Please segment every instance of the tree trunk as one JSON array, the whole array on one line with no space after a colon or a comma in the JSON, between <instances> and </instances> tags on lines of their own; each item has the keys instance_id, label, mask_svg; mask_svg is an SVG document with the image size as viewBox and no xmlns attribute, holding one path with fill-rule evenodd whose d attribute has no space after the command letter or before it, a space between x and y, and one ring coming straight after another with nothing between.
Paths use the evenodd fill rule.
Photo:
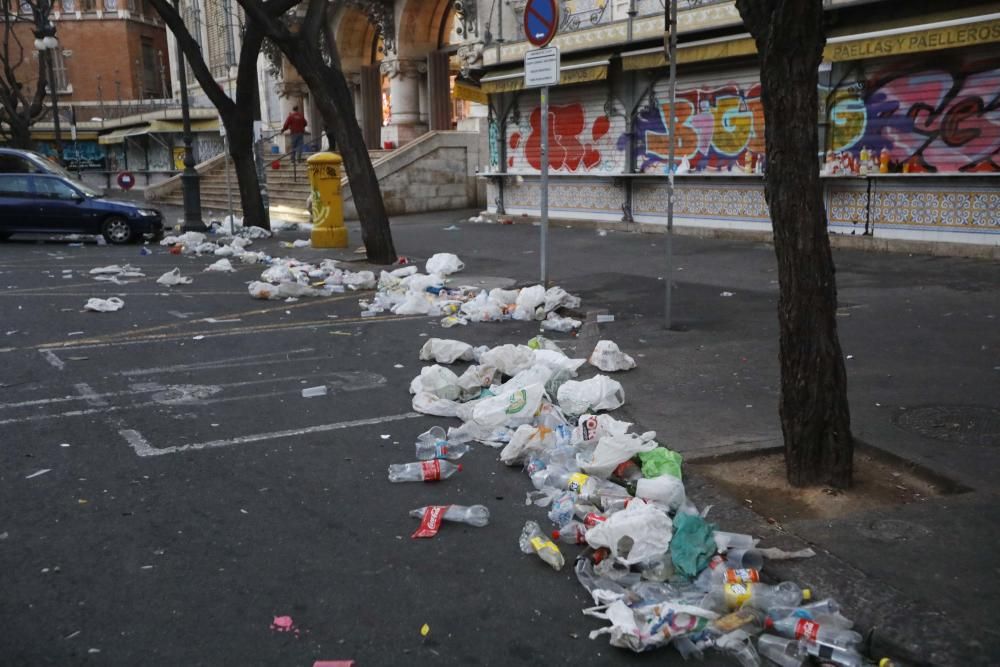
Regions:
<instances>
[{"instance_id":1,"label":"tree trunk","mask_svg":"<svg viewBox=\"0 0 1000 667\"><path fill-rule=\"evenodd\" d=\"M229 144L229 153L232 158L238 186L245 225L269 229L265 214L253 149L253 120L252 111L248 110L244 113L242 109L225 123Z\"/></svg>"},{"instance_id":2,"label":"tree trunk","mask_svg":"<svg viewBox=\"0 0 1000 667\"><path fill-rule=\"evenodd\" d=\"M824 41L822 0L737 0L737 7L756 42L760 62L766 150L765 198L770 209L779 274L779 303L781 386L780 415L784 439L787 479L792 486L822 485L845 488L851 485L853 448L846 385L846 373L836 325L837 300L834 265L829 240L818 165L818 72Z\"/></svg>"},{"instance_id":3,"label":"tree trunk","mask_svg":"<svg viewBox=\"0 0 1000 667\"><path fill-rule=\"evenodd\" d=\"M19 114L5 119L8 124L7 132L9 133L9 145L13 148L28 150L33 149L32 145L30 133L31 124Z\"/></svg>"},{"instance_id":4,"label":"tree trunk","mask_svg":"<svg viewBox=\"0 0 1000 667\"><path fill-rule=\"evenodd\" d=\"M352 96L342 72L323 63L318 45L311 49L301 41L279 42L283 51L308 86L326 127L331 130L340 154L350 183L352 196L360 221L363 240L369 261L378 264L392 264L397 258L392 239L391 231L380 188L360 128L357 124Z\"/></svg>"}]
</instances>

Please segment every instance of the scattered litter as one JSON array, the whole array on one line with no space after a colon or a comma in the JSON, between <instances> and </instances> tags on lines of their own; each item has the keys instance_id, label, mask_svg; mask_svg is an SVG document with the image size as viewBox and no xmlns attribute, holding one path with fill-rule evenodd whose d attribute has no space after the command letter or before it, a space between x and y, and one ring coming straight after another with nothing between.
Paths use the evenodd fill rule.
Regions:
<instances>
[{"instance_id":1,"label":"scattered litter","mask_svg":"<svg viewBox=\"0 0 1000 667\"><path fill-rule=\"evenodd\" d=\"M109 297L108 299L92 298L88 300L84 306L84 310L95 312L115 312L121 309L124 305L124 301L117 297Z\"/></svg>"},{"instance_id":2,"label":"scattered litter","mask_svg":"<svg viewBox=\"0 0 1000 667\"><path fill-rule=\"evenodd\" d=\"M61 443L59 446L63 448L68 448L72 446L68 443Z\"/></svg>"},{"instance_id":3,"label":"scattered litter","mask_svg":"<svg viewBox=\"0 0 1000 667\"><path fill-rule=\"evenodd\" d=\"M734 293L728 291L724 291L720 293L721 298L722 297L730 297L734 296Z\"/></svg>"},{"instance_id":4,"label":"scattered litter","mask_svg":"<svg viewBox=\"0 0 1000 667\"><path fill-rule=\"evenodd\" d=\"M429 624L424 623L420 629L420 635L423 637L427 637L430 632L430 628Z\"/></svg>"},{"instance_id":5,"label":"scattered litter","mask_svg":"<svg viewBox=\"0 0 1000 667\"><path fill-rule=\"evenodd\" d=\"M31 479L45 474L51 471L51 469L41 469L25 477L25 479Z\"/></svg>"},{"instance_id":6,"label":"scattered litter","mask_svg":"<svg viewBox=\"0 0 1000 667\"><path fill-rule=\"evenodd\" d=\"M313 663L312 667L355 667L355 660L318 660Z\"/></svg>"},{"instance_id":7,"label":"scattered litter","mask_svg":"<svg viewBox=\"0 0 1000 667\"><path fill-rule=\"evenodd\" d=\"M203 335L197 335L193 337L192 340L199 341L204 339L206 337Z\"/></svg>"},{"instance_id":8,"label":"scattered litter","mask_svg":"<svg viewBox=\"0 0 1000 667\"><path fill-rule=\"evenodd\" d=\"M205 272L234 272L235 270L229 259L223 258L206 267Z\"/></svg>"},{"instance_id":9,"label":"scattered litter","mask_svg":"<svg viewBox=\"0 0 1000 667\"><path fill-rule=\"evenodd\" d=\"M146 276L139 269L127 264L123 266L113 265L91 269L89 273L97 280L111 282L119 285L123 285L134 281L124 280L128 278L141 278Z\"/></svg>"},{"instance_id":10,"label":"scattered litter","mask_svg":"<svg viewBox=\"0 0 1000 667\"><path fill-rule=\"evenodd\" d=\"M297 635L299 634L299 630L295 625L291 616L275 616L269 628L273 631L284 633L293 633Z\"/></svg>"},{"instance_id":11,"label":"scattered litter","mask_svg":"<svg viewBox=\"0 0 1000 667\"><path fill-rule=\"evenodd\" d=\"M302 397L305 398L319 397L327 395L328 389L326 385L319 386L313 387L303 389L301 393Z\"/></svg>"},{"instance_id":12,"label":"scattered litter","mask_svg":"<svg viewBox=\"0 0 1000 667\"><path fill-rule=\"evenodd\" d=\"M635 368L636 364L633 358L620 350L617 344L609 340L602 340L597 343L593 352L588 360L590 364L605 372L625 371Z\"/></svg>"},{"instance_id":13,"label":"scattered litter","mask_svg":"<svg viewBox=\"0 0 1000 667\"><path fill-rule=\"evenodd\" d=\"M383 440L387 440L391 438L392 437L391 434L381 434L380 437Z\"/></svg>"},{"instance_id":14,"label":"scattered litter","mask_svg":"<svg viewBox=\"0 0 1000 667\"><path fill-rule=\"evenodd\" d=\"M181 276L179 268L174 268L159 277L156 282L161 285L169 287L184 284L192 284L192 278Z\"/></svg>"},{"instance_id":15,"label":"scattered litter","mask_svg":"<svg viewBox=\"0 0 1000 667\"><path fill-rule=\"evenodd\" d=\"M448 227L443 228L444 231L455 231L461 229L456 225L453 224Z\"/></svg>"},{"instance_id":16,"label":"scattered litter","mask_svg":"<svg viewBox=\"0 0 1000 667\"><path fill-rule=\"evenodd\" d=\"M596 323L610 323L615 321L615 316L610 314L600 314L596 316Z\"/></svg>"},{"instance_id":17,"label":"scattered litter","mask_svg":"<svg viewBox=\"0 0 1000 667\"><path fill-rule=\"evenodd\" d=\"M427 261L425 267L428 274L438 274L445 276L461 271L465 265L456 255L448 253L438 253L431 256Z\"/></svg>"},{"instance_id":18,"label":"scattered litter","mask_svg":"<svg viewBox=\"0 0 1000 667\"><path fill-rule=\"evenodd\" d=\"M814 550L810 548L806 548L794 551L786 551L779 548L771 547L771 548L756 549L764 558L772 560L782 560L814 557L816 554Z\"/></svg>"},{"instance_id":19,"label":"scattered litter","mask_svg":"<svg viewBox=\"0 0 1000 667\"><path fill-rule=\"evenodd\" d=\"M468 506L450 505L442 506L428 506L412 510L409 516L421 519L420 527L410 536L415 539L420 538L430 538L435 536L439 530L443 521L449 521L471 525L477 527L483 527L489 524L489 511L485 506L479 505Z\"/></svg>"}]
</instances>

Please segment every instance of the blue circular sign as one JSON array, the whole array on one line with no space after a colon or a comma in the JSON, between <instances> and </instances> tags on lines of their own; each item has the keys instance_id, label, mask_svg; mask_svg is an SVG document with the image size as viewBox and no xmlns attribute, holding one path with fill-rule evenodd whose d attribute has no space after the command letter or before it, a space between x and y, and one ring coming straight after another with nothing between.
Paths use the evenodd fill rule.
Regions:
<instances>
[{"instance_id":1,"label":"blue circular sign","mask_svg":"<svg viewBox=\"0 0 1000 667\"><path fill-rule=\"evenodd\" d=\"M541 48L547 45L554 37L558 28L559 10L556 0L528 0L524 10L524 28L527 39L533 46Z\"/></svg>"}]
</instances>

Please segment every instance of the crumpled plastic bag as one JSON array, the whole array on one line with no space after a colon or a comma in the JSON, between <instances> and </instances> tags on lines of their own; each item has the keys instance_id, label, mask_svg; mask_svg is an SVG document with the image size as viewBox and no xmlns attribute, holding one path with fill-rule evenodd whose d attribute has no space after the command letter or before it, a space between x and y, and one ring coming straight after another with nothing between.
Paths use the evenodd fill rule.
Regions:
<instances>
[{"instance_id":1,"label":"crumpled plastic bag","mask_svg":"<svg viewBox=\"0 0 1000 667\"><path fill-rule=\"evenodd\" d=\"M630 608L623 600L615 600L602 612L596 609L584 610L586 615L607 620L612 625L592 631L589 636L592 640L604 634L610 635L609 643L613 646L629 649L635 652L644 652L666 644L684 635L701 633L707 628L710 621L718 618L718 614L700 607L670 600L658 601L654 604L638 605Z\"/></svg>"},{"instance_id":2,"label":"crumpled plastic bag","mask_svg":"<svg viewBox=\"0 0 1000 667\"><path fill-rule=\"evenodd\" d=\"M606 414L597 415L591 414L584 414L579 417L577 426L573 432L573 442L583 442L597 440L606 436L620 436L626 434L633 423L623 421Z\"/></svg>"},{"instance_id":3,"label":"crumpled plastic bag","mask_svg":"<svg viewBox=\"0 0 1000 667\"><path fill-rule=\"evenodd\" d=\"M539 408L545 394L543 386L538 383L527 387L503 393L477 401L472 412L472 420L481 425L494 427L501 426L515 427L531 422Z\"/></svg>"},{"instance_id":4,"label":"crumpled plastic bag","mask_svg":"<svg viewBox=\"0 0 1000 667\"><path fill-rule=\"evenodd\" d=\"M109 297L108 299L92 298L87 301L84 307L85 310L95 312L114 312L120 310L124 305L123 300L117 297Z\"/></svg>"},{"instance_id":5,"label":"crumpled plastic bag","mask_svg":"<svg viewBox=\"0 0 1000 667\"><path fill-rule=\"evenodd\" d=\"M537 308L544 302L546 290L542 285L536 285L521 289L516 298L515 303L515 308L511 318L515 320L526 321L534 320Z\"/></svg>"},{"instance_id":6,"label":"crumpled plastic bag","mask_svg":"<svg viewBox=\"0 0 1000 667\"><path fill-rule=\"evenodd\" d=\"M462 394L458 376L449 369L438 365L421 368L421 374L413 379L409 389L411 394L430 393L440 398L453 401L457 401Z\"/></svg>"},{"instance_id":7,"label":"crumpled plastic bag","mask_svg":"<svg viewBox=\"0 0 1000 667\"><path fill-rule=\"evenodd\" d=\"M436 253L427 260L425 267L427 274L439 274L445 276L461 271L465 265L456 255L448 253Z\"/></svg>"},{"instance_id":8,"label":"crumpled plastic bag","mask_svg":"<svg viewBox=\"0 0 1000 667\"><path fill-rule=\"evenodd\" d=\"M341 283L350 288L362 290L374 289L376 285L376 279L373 271L364 271L356 272L344 271Z\"/></svg>"},{"instance_id":9,"label":"crumpled plastic bag","mask_svg":"<svg viewBox=\"0 0 1000 667\"><path fill-rule=\"evenodd\" d=\"M235 270L229 259L223 258L208 266L205 270L207 272L234 272Z\"/></svg>"},{"instance_id":10,"label":"crumpled plastic bag","mask_svg":"<svg viewBox=\"0 0 1000 667\"><path fill-rule=\"evenodd\" d=\"M447 417L457 417L462 404L451 400L443 399L429 392L420 392L413 396L412 407L414 411L434 416Z\"/></svg>"},{"instance_id":11,"label":"crumpled plastic bag","mask_svg":"<svg viewBox=\"0 0 1000 667\"><path fill-rule=\"evenodd\" d=\"M564 333L568 333L582 325L582 321L571 318L559 316L552 312L550 312L541 324L542 329L549 331L555 331Z\"/></svg>"},{"instance_id":12,"label":"crumpled plastic bag","mask_svg":"<svg viewBox=\"0 0 1000 667\"><path fill-rule=\"evenodd\" d=\"M557 286L553 286L546 291L544 298L544 308L547 313L558 308L564 307L572 309L579 308L582 300L578 297L570 294L561 287Z\"/></svg>"},{"instance_id":13,"label":"crumpled plastic bag","mask_svg":"<svg viewBox=\"0 0 1000 667\"><path fill-rule=\"evenodd\" d=\"M671 475L662 475L652 479L641 478L636 484L635 497L654 501L674 509L678 508L684 503L686 495L683 483L677 478Z\"/></svg>"},{"instance_id":14,"label":"crumpled plastic bag","mask_svg":"<svg viewBox=\"0 0 1000 667\"><path fill-rule=\"evenodd\" d=\"M523 370L530 368L535 362L535 351L523 345L504 344L490 349L481 355L478 360L480 364L493 367L505 375L512 376Z\"/></svg>"},{"instance_id":15,"label":"crumpled plastic bag","mask_svg":"<svg viewBox=\"0 0 1000 667\"><path fill-rule=\"evenodd\" d=\"M659 447L650 451L638 454L642 463L641 468L643 476L652 479L667 474L682 480L682 463L683 457L678 453L663 447Z\"/></svg>"},{"instance_id":16,"label":"crumpled plastic bag","mask_svg":"<svg viewBox=\"0 0 1000 667\"><path fill-rule=\"evenodd\" d=\"M716 525L705 521L699 516L678 512L674 519L674 533L670 548L672 562L676 571L683 575L692 579L708 566L709 561L716 552L717 548L713 535Z\"/></svg>"},{"instance_id":17,"label":"crumpled plastic bag","mask_svg":"<svg viewBox=\"0 0 1000 667\"><path fill-rule=\"evenodd\" d=\"M608 340L602 340L597 343L594 350L588 360L590 364L605 372L625 371L636 367L636 363L632 357L622 352L615 342Z\"/></svg>"},{"instance_id":18,"label":"crumpled plastic bag","mask_svg":"<svg viewBox=\"0 0 1000 667\"><path fill-rule=\"evenodd\" d=\"M567 414L576 415L604 410L615 410L624 404L624 390L620 383L606 376L599 375L587 380L581 381L571 380L564 383L559 387L557 398L559 405Z\"/></svg>"},{"instance_id":19,"label":"crumpled plastic bag","mask_svg":"<svg viewBox=\"0 0 1000 667\"><path fill-rule=\"evenodd\" d=\"M544 337L539 335L534 337L528 341L527 346L536 350L543 350L555 352L566 356L562 349L553 341Z\"/></svg>"},{"instance_id":20,"label":"crumpled plastic bag","mask_svg":"<svg viewBox=\"0 0 1000 667\"><path fill-rule=\"evenodd\" d=\"M580 469L589 474L605 478L609 477L616 467L641 452L648 452L657 448L655 440L655 432L650 431L641 435L632 434L614 435L605 436L600 439L592 454L588 457L581 453L577 455L577 464Z\"/></svg>"},{"instance_id":21,"label":"crumpled plastic bag","mask_svg":"<svg viewBox=\"0 0 1000 667\"><path fill-rule=\"evenodd\" d=\"M471 362L474 358L473 348L470 344L460 341L450 339L430 338L425 343L420 350L419 357L421 361L434 361L438 363L451 364L459 360Z\"/></svg>"},{"instance_id":22,"label":"crumpled plastic bag","mask_svg":"<svg viewBox=\"0 0 1000 667\"><path fill-rule=\"evenodd\" d=\"M462 375L458 377L458 383L462 393L460 399L466 401L482 397L484 388L491 386L495 380L497 375L496 369L487 366L479 365L470 365Z\"/></svg>"},{"instance_id":23,"label":"crumpled plastic bag","mask_svg":"<svg viewBox=\"0 0 1000 667\"><path fill-rule=\"evenodd\" d=\"M429 298L424 293L414 292L410 292L404 298L402 302L392 308L392 312L399 315L431 315L438 313L438 306Z\"/></svg>"},{"instance_id":24,"label":"crumpled plastic bag","mask_svg":"<svg viewBox=\"0 0 1000 667\"><path fill-rule=\"evenodd\" d=\"M293 282L287 282L275 285L266 282L254 281L248 287L248 292L253 298L275 300L291 297L305 297L320 296L322 292L304 285Z\"/></svg>"},{"instance_id":25,"label":"crumpled plastic bag","mask_svg":"<svg viewBox=\"0 0 1000 667\"><path fill-rule=\"evenodd\" d=\"M609 515L606 521L600 522L587 531L586 536L587 543L594 548L607 547L615 558L623 564L630 565L662 557L669 547L672 537L672 521L664 511L654 505L640 502L632 502L622 510Z\"/></svg>"},{"instance_id":26,"label":"crumpled plastic bag","mask_svg":"<svg viewBox=\"0 0 1000 667\"><path fill-rule=\"evenodd\" d=\"M554 445L556 441L556 434L552 429L528 424L523 424L516 429L510 440L500 452L500 459L504 464L511 466L521 463L532 453L545 449Z\"/></svg>"},{"instance_id":27,"label":"crumpled plastic bag","mask_svg":"<svg viewBox=\"0 0 1000 667\"><path fill-rule=\"evenodd\" d=\"M173 286L193 283L192 278L181 276L179 268L174 268L158 278L156 282L161 285L168 286ZM189 232L189 234L194 234L194 232Z\"/></svg>"}]
</instances>

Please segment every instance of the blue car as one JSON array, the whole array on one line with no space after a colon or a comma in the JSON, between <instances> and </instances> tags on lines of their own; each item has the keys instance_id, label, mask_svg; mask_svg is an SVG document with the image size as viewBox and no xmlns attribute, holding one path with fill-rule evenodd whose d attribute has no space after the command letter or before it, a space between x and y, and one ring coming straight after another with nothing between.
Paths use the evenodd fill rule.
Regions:
<instances>
[{"instance_id":1,"label":"blue car","mask_svg":"<svg viewBox=\"0 0 1000 667\"><path fill-rule=\"evenodd\" d=\"M100 194L80 183L59 175L48 173L0 173L0 242L17 233L48 234L101 234L109 243L123 244L139 240L147 234L157 239L163 235L163 217L158 210L142 207L129 203L102 199Z\"/></svg>"}]
</instances>

